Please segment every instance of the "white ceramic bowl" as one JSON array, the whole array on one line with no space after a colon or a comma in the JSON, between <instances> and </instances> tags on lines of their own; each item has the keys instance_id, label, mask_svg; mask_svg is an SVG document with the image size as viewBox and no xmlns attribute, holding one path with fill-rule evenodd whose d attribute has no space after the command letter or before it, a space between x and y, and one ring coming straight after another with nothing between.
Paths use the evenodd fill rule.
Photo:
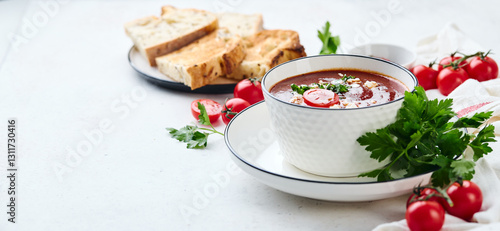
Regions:
<instances>
[{"instance_id":1,"label":"white ceramic bowl","mask_svg":"<svg viewBox=\"0 0 500 231\"><path fill-rule=\"evenodd\" d=\"M367 44L359 46L353 48L348 51L349 54L357 54L361 55L377 57L385 59L399 64L409 69L416 60L416 53L411 51L404 47L396 45L390 44Z\"/></svg>"},{"instance_id":2,"label":"white ceramic bowl","mask_svg":"<svg viewBox=\"0 0 500 231\"><path fill-rule=\"evenodd\" d=\"M367 132L384 127L394 121L396 114L402 103L402 98L386 103L368 107L345 109L318 108L299 105L280 100L268 92L278 82L286 78L310 72L332 69L353 69L377 72L397 79L407 86L409 91L413 91L418 82L415 76L407 69L397 64L380 59L364 56L343 54L341 55L328 55L312 56L296 59L277 66L268 71L262 80L262 86L266 103L271 117L271 128L276 133L279 146L283 156L287 161L303 171L319 175L337 177L355 176L361 173L379 168L386 164L385 162L380 163L370 158L368 152L356 141L358 137Z\"/></svg>"}]
</instances>

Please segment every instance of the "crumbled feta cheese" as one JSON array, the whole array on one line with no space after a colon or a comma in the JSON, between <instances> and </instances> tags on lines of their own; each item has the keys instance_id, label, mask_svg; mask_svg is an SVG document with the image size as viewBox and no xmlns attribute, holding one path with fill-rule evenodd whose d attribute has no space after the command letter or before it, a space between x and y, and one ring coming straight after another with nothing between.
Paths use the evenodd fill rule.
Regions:
<instances>
[{"instance_id":1,"label":"crumbled feta cheese","mask_svg":"<svg viewBox=\"0 0 500 231\"><path fill-rule=\"evenodd\" d=\"M378 86L378 83L374 81L367 81L364 83L364 87L365 86L370 89L371 89Z\"/></svg>"},{"instance_id":2,"label":"crumbled feta cheese","mask_svg":"<svg viewBox=\"0 0 500 231\"><path fill-rule=\"evenodd\" d=\"M336 109L340 109L343 107L339 104L335 104L335 105L330 106L330 108Z\"/></svg>"},{"instance_id":3,"label":"crumbled feta cheese","mask_svg":"<svg viewBox=\"0 0 500 231\"><path fill-rule=\"evenodd\" d=\"M355 78L353 79L349 79L346 81L348 84L352 84L357 83L357 84L361 83L361 80L359 78Z\"/></svg>"},{"instance_id":4,"label":"crumbled feta cheese","mask_svg":"<svg viewBox=\"0 0 500 231\"><path fill-rule=\"evenodd\" d=\"M348 103L350 104L346 105L346 108L358 108L358 105L354 103Z\"/></svg>"},{"instance_id":5,"label":"crumbled feta cheese","mask_svg":"<svg viewBox=\"0 0 500 231\"><path fill-rule=\"evenodd\" d=\"M290 100L289 102L291 103L298 104L302 104L303 102L303 96L299 94L294 94L294 95Z\"/></svg>"},{"instance_id":6,"label":"crumbled feta cheese","mask_svg":"<svg viewBox=\"0 0 500 231\"><path fill-rule=\"evenodd\" d=\"M358 83L354 83L350 85L352 88L357 88L361 86L361 85L358 84Z\"/></svg>"}]
</instances>

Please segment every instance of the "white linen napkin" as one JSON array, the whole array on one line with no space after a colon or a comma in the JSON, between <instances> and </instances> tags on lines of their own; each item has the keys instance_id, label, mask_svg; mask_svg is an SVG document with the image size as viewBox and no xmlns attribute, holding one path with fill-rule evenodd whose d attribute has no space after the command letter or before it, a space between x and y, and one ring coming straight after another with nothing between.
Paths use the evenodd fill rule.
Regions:
<instances>
[{"instance_id":1,"label":"white linen napkin","mask_svg":"<svg viewBox=\"0 0 500 231\"><path fill-rule=\"evenodd\" d=\"M478 51L484 51L480 45L473 41L469 38L459 29L457 25L453 23L449 23L437 34L422 39L417 43L416 52L417 56L415 64L422 64L426 65L431 62L435 60L447 56L456 51L468 54L476 53Z\"/></svg>"},{"instance_id":2,"label":"white linen napkin","mask_svg":"<svg viewBox=\"0 0 500 231\"><path fill-rule=\"evenodd\" d=\"M452 92L448 97L454 99L453 109L460 117L465 116L470 116L477 112L493 111L493 116L487 123L495 125L495 130L497 142L489 144L493 148L493 152L481 159L476 163L475 174L472 180L481 188L483 195L483 203L480 211L475 214L473 218L473 222L467 222L459 218L446 214L445 223L442 230L500 230L500 114L500 79L496 79L484 82L479 82L473 79L469 79ZM478 44L472 41L454 24L450 24L437 34L426 38L419 41L417 48L417 59L416 64L426 64L437 58L443 57L457 50L466 53L474 53L478 51L485 51ZM380 231L404 231L409 230L405 219L398 221L379 225L373 230ZM445 98L436 90L427 91L429 98Z\"/></svg>"}]
</instances>

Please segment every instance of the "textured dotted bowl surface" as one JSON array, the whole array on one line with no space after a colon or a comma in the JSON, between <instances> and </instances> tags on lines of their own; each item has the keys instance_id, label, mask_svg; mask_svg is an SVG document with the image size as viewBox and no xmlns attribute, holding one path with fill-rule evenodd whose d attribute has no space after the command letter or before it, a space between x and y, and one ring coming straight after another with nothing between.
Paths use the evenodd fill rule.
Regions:
<instances>
[{"instance_id":1,"label":"textured dotted bowl surface","mask_svg":"<svg viewBox=\"0 0 500 231\"><path fill-rule=\"evenodd\" d=\"M332 69L355 69L376 72L398 79L412 91L418 83L414 75L409 71L400 65L380 59L365 56L353 55L324 55L322 56L311 56L291 61L280 65L272 69L264 76L262 83L265 100L268 107L271 119L271 128L275 131L282 154L287 161L303 171L325 176L342 177L352 176L381 167L388 162L379 162L370 158L368 152L355 140L360 136L369 131L384 127L394 121L396 114L402 103L402 98L387 103L369 107L349 109L331 109L307 107L282 101L276 98L269 93L270 88L283 79L297 75L316 71Z\"/></svg>"}]
</instances>

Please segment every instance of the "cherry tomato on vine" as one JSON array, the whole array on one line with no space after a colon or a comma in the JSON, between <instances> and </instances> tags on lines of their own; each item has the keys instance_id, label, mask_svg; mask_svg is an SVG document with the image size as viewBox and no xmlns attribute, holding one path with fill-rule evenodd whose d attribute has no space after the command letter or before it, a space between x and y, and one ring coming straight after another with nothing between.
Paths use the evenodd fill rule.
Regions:
<instances>
[{"instance_id":1,"label":"cherry tomato on vine","mask_svg":"<svg viewBox=\"0 0 500 231\"><path fill-rule=\"evenodd\" d=\"M430 201L435 201L441 204L444 200L436 190L431 188L425 188L421 189L416 189L416 191L412 194L410 196L407 200L406 207L408 208L409 205L417 201L421 201L425 200Z\"/></svg>"},{"instance_id":2,"label":"cherry tomato on vine","mask_svg":"<svg viewBox=\"0 0 500 231\"><path fill-rule=\"evenodd\" d=\"M407 224L411 231L437 231L441 229L444 223L445 211L441 204L435 201L416 201L408 206L405 216Z\"/></svg>"},{"instance_id":3,"label":"cherry tomato on vine","mask_svg":"<svg viewBox=\"0 0 500 231\"><path fill-rule=\"evenodd\" d=\"M440 61L438 67L438 71L440 71L444 69L443 65L444 66L451 64L450 63L460 59L463 57L458 56L454 56L454 54L450 55L452 56L445 57ZM467 65L467 61L465 60L458 64L459 67L465 67Z\"/></svg>"},{"instance_id":4,"label":"cherry tomato on vine","mask_svg":"<svg viewBox=\"0 0 500 231\"><path fill-rule=\"evenodd\" d=\"M224 123L228 125L229 122L235 115L251 105L249 102L243 99L239 98L233 98L226 101L221 112L221 116Z\"/></svg>"},{"instance_id":5,"label":"cherry tomato on vine","mask_svg":"<svg viewBox=\"0 0 500 231\"><path fill-rule=\"evenodd\" d=\"M261 83L254 78L250 78L252 79L245 79L237 83L234 90L234 97L237 98L241 98L247 101L251 104L257 103L258 102L264 100L264 98L262 90Z\"/></svg>"},{"instance_id":6,"label":"cherry tomato on vine","mask_svg":"<svg viewBox=\"0 0 500 231\"><path fill-rule=\"evenodd\" d=\"M449 66L440 71L437 77L436 83L439 90L441 94L445 96L449 95L451 92L461 84L466 81L469 77L467 73L464 69L459 67L455 68L451 66Z\"/></svg>"},{"instance_id":7,"label":"cherry tomato on vine","mask_svg":"<svg viewBox=\"0 0 500 231\"><path fill-rule=\"evenodd\" d=\"M482 193L480 189L476 184L472 182L464 179L461 186L458 182L453 183L447 190L447 193L454 205L450 207L449 203L444 203L444 206L447 212L450 214L465 220L470 221L475 213L479 211L481 208L483 200Z\"/></svg>"},{"instance_id":8,"label":"cherry tomato on vine","mask_svg":"<svg viewBox=\"0 0 500 231\"><path fill-rule=\"evenodd\" d=\"M470 77L479 81L484 81L493 79L497 78L499 71L497 63L491 58L487 56L483 57L479 56L475 56L470 60L469 65L466 66L466 70Z\"/></svg>"},{"instance_id":9,"label":"cherry tomato on vine","mask_svg":"<svg viewBox=\"0 0 500 231\"><path fill-rule=\"evenodd\" d=\"M204 105L206 110L209 117L210 122L212 123L216 122L219 118L222 108L220 104L215 101L208 99L197 99L199 100L194 100L191 104L191 112L195 119L197 120L199 119L200 111L197 103L199 102Z\"/></svg>"},{"instance_id":10,"label":"cherry tomato on vine","mask_svg":"<svg viewBox=\"0 0 500 231\"><path fill-rule=\"evenodd\" d=\"M432 67L423 65L417 65L411 69L412 73L417 77L419 84L420 85L426 90L435 89L437 88L436 81L439 72L438 71L433 69Z\"/></svg>"},{"instance_id":11,"label":"cherry tomato on vine","mask_svg":"<svg viewBox=\"0 0 500 231\"><path fill-rule=\"evenodd\" d=\"M310 89L304 92L303 94L303 98L305 103L310 106L317 107L323 107L327 108L335 104L339 103L339 96L331 90L315 88L316 89Z\"/></svg>"}]
</instances>

